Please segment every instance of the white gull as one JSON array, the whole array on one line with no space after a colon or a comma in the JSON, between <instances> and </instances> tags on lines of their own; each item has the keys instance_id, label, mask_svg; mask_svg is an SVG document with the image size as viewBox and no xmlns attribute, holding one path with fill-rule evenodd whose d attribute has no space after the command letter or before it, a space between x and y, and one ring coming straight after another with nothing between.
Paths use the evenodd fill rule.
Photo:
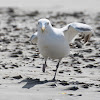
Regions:
<instances>
[{"instance_id":1,"label":"white gull","mask_svg":"<svg viewBox=\"0 0 100 100\"><path fill-rule=\"evenodd\" d=\"M87 42L90 38L93 33L94 35L93 29L89 25L81 23L74 22L69 24L62 28L56 28L52 27L52 26L49 20L47 19L41 19L38 21L37 32L32 35L31 38L31 42L33 43L37 43L39 50L40 54L41 53L45 60L45 64L43 64L43 68L42 69L44 73L47 66L46 62L48 57L52 59L58 59L58 64L57 62L55 74L53 80L55 80L56 75L58 67L59 67L59 64L62 58L64 58L64 57L69 55L70 51L70 47L69 44L74 37L79 33L82 33L84 36L84 42Z\"/></svg>"}]
</instances>

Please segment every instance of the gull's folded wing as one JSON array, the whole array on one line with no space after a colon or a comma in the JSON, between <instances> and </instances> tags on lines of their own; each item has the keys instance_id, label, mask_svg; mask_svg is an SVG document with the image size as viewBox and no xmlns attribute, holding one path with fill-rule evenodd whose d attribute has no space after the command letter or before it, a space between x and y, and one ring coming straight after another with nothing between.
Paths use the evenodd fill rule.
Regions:
<instances>
[{"instance_id":1,"label":"gull's folded wing","mask_svg":"<svg viewBox=\"0 0 100 100\"><path fill-rule=\"evenodd\" d=\"M66 38L69 43L70 43L73 38L79 33L83 33L81 34L84 35L84 42L87 42L90 38L93 33L94 35L94 32L92 28L90 28L92 27L86 24L80 23L73 22L75 23L71 23L66 26L62 28L62 32L63 31Z\"/></svg>"},{"instance_id":2,"label":"gull's folded wing","mask_svg":"<svg viewBox=\"0 0 100 100\"><path fill-rule=\"evenodd\" d=\"M38 33L37 32L33 34L30 39L33 44L37 43L37 37Z\"/></svg>"}]
</instances>

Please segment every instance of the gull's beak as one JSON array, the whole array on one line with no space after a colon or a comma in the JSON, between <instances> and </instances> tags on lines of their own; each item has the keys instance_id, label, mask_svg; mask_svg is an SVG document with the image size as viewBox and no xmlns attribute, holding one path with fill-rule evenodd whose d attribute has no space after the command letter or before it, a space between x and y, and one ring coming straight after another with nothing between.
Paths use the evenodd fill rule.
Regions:
<instances>
[{"instance_id":1,"label":"gull's beak","mask_svg":"<svg viewBox=\"0 0 100 100\"><path fill-rule=\"evenodd\" d=\"M45 31L45 27L43 27L41 29L43 33Z\"/></svg>"}]
</instances>

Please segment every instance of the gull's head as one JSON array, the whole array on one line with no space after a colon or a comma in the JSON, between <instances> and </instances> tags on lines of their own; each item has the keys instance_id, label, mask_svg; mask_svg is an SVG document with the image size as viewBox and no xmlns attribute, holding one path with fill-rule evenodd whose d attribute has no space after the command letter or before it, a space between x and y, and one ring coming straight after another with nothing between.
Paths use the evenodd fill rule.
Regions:
<instances>
[{"instance_id":1,"label":"gull's head","mask_svg":"<svg viewBox=\"0 0 100 100\"><path fill-rule=\"evenodd\" d=\"M51 24L49 20L47 19L40 19L38 22L38 31L42 31L40 32L45 33L51 28Z\"/></svg>"}]
</instances>

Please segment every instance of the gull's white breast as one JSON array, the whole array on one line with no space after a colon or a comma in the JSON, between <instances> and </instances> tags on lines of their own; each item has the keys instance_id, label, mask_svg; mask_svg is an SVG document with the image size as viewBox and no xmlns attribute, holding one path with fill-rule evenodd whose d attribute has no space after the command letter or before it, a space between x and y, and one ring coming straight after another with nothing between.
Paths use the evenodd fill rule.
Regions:
<instances>
[{"instance_id":1,"label":"gull's white breast","mask_svg":"<svg viewBox=\"0 0 100 100\"><path fill-rule=\"evenodd\" d=\"M54 32L48 33L42 33L41 35L41 32L38 36L38 47L40 52L45 58L48 57L52 58L53 59L60 59L68 55L69 53L69 45L65 38L63 33L59 30L55 29Z\"/></svg>"}]
</instances>

